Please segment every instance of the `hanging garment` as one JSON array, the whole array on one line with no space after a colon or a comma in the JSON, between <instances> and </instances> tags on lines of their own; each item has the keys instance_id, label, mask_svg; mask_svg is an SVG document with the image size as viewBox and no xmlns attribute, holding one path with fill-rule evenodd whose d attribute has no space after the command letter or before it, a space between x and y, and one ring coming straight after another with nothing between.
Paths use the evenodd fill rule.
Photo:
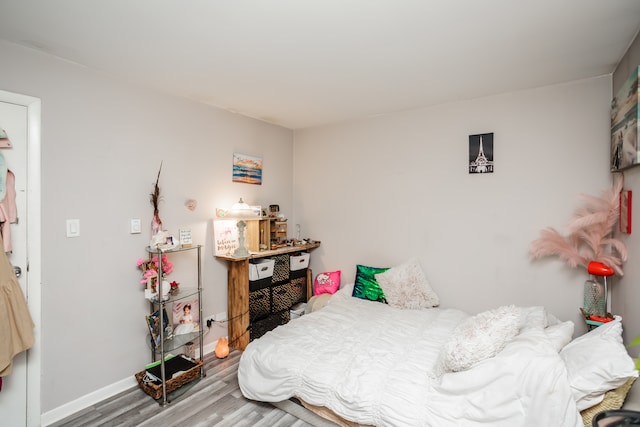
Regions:
<instances>
[{"instance_id":1,"label":"hanging garment","mask_svg":"<svg viewBox=\"0 0 640 427\"><path fill-rule=\"evenodd\" d=\"M15 176L11 170L8 170L6 177L6 195L0 202L0 234L4 243L4 252L12 252L11 235L11 224L17 223L17 208L16 201Z\"/></svg>"},{"instance_id":2,"label":"hanging garment","mask_svg":"<svg viewBox=\"0 0 640 427\"><path fill-rule=\"evenodd\" d=\"M13 267L5 252L0 251L0 377L10 374L12 370L13 357L23 351L27 350L32 347L35 341L33 321L29 312L26 300L14 271Z\"/></svg>"},{"instance_id":3,"label":"hanging garment","mask_svg":"<svg viewBox=\"0 0 640 427\"><path fill-rule=\"evenodd\" d=\"M6 196L6 181L8 169L6 161L4 157L0 151L0 201L4 199Z\"/></svg>"}]
</instances>

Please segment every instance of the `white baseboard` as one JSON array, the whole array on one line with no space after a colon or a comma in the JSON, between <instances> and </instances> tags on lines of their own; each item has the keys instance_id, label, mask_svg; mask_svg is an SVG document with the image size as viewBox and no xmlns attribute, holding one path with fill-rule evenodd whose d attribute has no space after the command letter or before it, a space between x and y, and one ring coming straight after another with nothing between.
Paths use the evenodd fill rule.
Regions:
<instances>
[{"instance_id":1,"label":"white baseboard","mask_svg":"<svg viewBox=\"0 0 640 427\"><path fill-rule=\"evenodd\" d=\"M86 408L119 393L138 385L134 377L131 376L127 378L95 391L45 413L41 414L41 423L42 427L50 425Z\"/></svg>"},{"instance_id":2,"label":"white baseboard","mask_svg":"<svg viewBox=\"0 0 640 427\"><path fill-rule=\"evenodd\" d=\"M132 376L97 390L45 413L41 413L41 426L46 427L102 401L138 385L134 376ZM204 345L204 354L206 355L215 350L216 342ZM195 357L200 357L197 353Z\"/></svg>"},{"instance_id":3,"label":"white baseboard","mask_svg":"<svg viewBox=\"0 0 640 427\"><path fill-rule=\"evenodd\" d=\"M215 342L211 343L204 345L204 354L206 355L211 353L215 351L215 347L217 343L218 342Z\"/></svg>"}]
</instances>

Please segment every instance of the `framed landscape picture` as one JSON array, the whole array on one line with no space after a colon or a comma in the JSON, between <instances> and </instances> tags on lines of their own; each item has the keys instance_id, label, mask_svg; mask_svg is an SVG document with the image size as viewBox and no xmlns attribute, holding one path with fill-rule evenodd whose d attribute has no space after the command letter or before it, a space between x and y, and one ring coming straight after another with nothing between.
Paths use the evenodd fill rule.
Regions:
<instances>
[{"instance_id":1,"label":"framed landscape picture","mask_svg":"<svg viewBox=\"0 0 640 427\"><path fill-rule=\"evenodd\" d=\"M640 145L638 139L638 127L639 123L638 108L638 77L640 70L640 65L634 71L621 88L613 99L611 106L611 171L615 172L640 164Z\"/></svg>"},{"instance_id":2,"label":"framed landscape picture","mask_svg":"<svg viewBox=\"0 0 640 427\"><path fill-rule=\"evenodd\" d=\"M233 174L232 181L236 182L260 185L262 184L262 158L238 153L234 153L233 158Z\"/></svg>"}]
</instances>

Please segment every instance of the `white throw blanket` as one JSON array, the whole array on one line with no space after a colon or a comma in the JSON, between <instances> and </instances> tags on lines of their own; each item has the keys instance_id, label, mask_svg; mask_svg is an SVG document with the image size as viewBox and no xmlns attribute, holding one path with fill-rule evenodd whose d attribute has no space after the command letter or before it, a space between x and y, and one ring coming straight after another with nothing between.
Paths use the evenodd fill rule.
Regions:
<instances>
[{"instance_id":1,"label":"white throw blanket","mask_svg":"<svg viewBox=\"0 0 640 427\"><path fill-rule=\"evenodd\" d=\"M564 363L544 332L547 321L545 310L539 307L522 309L526 316L519 334L496 356L485 360L467 371L437 375L441 349L457 325L470 316L456 309L399 310L384 304L351 297L350 286L334 295L326 307L281 326L249 344L242 356L238 372L239 385L246 398L269 402L283 401L295 396L310 404L327 407L347 420L377 426L490 426L573 427L582 426L582 420L571 394Z\"/></svg>"}]
</instances>

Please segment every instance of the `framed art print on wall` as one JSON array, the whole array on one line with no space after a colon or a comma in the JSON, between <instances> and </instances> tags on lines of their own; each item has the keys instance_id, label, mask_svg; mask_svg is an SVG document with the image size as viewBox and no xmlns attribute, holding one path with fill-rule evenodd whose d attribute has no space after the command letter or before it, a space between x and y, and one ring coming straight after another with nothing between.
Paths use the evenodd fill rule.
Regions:
<instances>
[{"instance_id":1,"label":"framed art print on wall","mask_svg":"<svg viewBox=\"0 0 640 427\"><path fill-rule=\"evenodd\" d=\"M237 182L260 185L262 184L262 158L238 153L234 153L233 158L233 176L232 181Z\"/></svg>"},{"instance_id":2,"label":"framed art print on wall","mask_svg":"<svg viewBox=\"0 0 640 427\"><path fill-rule=\"evenodd\" d=\"M484 133L486 134L469 135L469 173L471 174L494 173L494 133Z\"/></svg>"},{"instance_id":3,"label":"framed art print on wall","mask_svg":"<svg viewBox=\"0 0 640 427\"><path fill-rule=\"evenodd\" d=\"M611 106L611 171L616 172L640 164L640 144L638 140L638 127L639 123L638 110L638 78L640 71L640 66L638 66L624 84L613 99Z\"/></svg>"}]
</instances>

